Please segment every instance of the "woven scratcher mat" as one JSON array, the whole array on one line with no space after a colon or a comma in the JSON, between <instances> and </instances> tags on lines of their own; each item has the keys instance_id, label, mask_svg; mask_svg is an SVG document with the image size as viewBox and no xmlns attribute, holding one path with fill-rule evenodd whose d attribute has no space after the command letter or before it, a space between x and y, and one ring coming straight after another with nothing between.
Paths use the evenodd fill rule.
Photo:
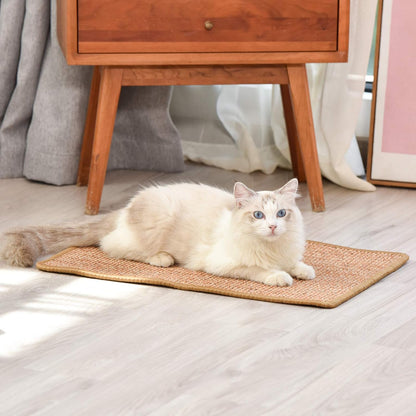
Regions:
<instances>
[{"instance_id":1,"label":"woven scratcher mat","mask_svg":"<svg viewBox=\"0 0 416 416\"><path fill-rule=\"evenodd\" d=\"M107 280L158 285L184 290L197 291L264 301L316 306L327 308L335 307L358 294L400 267L408 260L408 255L401 253L363 250L312 241L308 241L304 261L315 268L317 278L308 281L295 279L292 287L275 287L256 282L240 279L215 276L202 272L193 271L176 266L165 268L161 268L138 262L111 258L95 247L70 248L44 261L37 263L38 269L49 272L57 272Z\"/></svg>"}]
</instances>

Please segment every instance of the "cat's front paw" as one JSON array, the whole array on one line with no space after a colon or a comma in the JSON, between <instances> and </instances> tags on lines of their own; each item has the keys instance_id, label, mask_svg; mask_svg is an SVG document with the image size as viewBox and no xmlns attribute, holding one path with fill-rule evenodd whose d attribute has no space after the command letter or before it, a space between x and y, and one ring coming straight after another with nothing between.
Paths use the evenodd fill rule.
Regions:
<instances>
[{"instance_id":1,"label":"cat's front paw","mask_svg":"<svg viewBox=\"0 0 416 416\"><path fill-rule=\"evenodd\" d=\"M169 253L165 252L160 252L155 255L147 259L147 263L148 263L155 266L162 267L169 267L173 265L175 261L174 259Z\"/></svg>"},{"instance_id":2,"label":"cat's front paw","mask_svg":"<svg viewBox=\"0 0 416 416\"><path fill-rule=\"evenodd\" d=\"M263 281L263 283L268 284L266 285L281 286L291 286L293 282L293 280L291 276L287 273L283 271L272 271L266 275Z\"/></svg>"},{"instance_id":3,"label":"cat's front paw","mask_svg":"<svg viewBox=\"0 0 416 416\"><path fill-rule=\"evenodd\" d=\"M291 270L291 275L299 279L306 280L310 280L315 278L315 271L312 266L306 265L306 264L302 262L298 262L295 267Z\"/></svg>"}]
</instances>

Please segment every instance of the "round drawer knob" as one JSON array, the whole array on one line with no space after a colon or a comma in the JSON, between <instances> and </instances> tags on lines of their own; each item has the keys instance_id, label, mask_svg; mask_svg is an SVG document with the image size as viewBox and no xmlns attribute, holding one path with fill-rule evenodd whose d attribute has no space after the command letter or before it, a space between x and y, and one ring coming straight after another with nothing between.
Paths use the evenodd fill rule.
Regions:
<instances>
[{"instance_id":1,"label":"round drawer knob","mask_svg":"<svg viewBox=\"0 0 416 416\"><path fill-rule=\"evenodd\" d=\"M209 31L213 29L214 26L212 22L208 20L206 21L205 21L204 25L205 29Z\"/></svg>"}]
</instances>

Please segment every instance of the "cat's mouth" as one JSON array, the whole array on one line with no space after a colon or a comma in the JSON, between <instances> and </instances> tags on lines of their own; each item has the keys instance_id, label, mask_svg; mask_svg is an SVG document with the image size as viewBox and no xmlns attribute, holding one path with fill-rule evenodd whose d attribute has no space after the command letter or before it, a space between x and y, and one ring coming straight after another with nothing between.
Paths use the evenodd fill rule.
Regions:
<instances>
[{"instance_id":1,"label":"cat's mouth","mask_svg":"<svg viewBox=\"0 0 416 416\"><path fill-rule=\"evenodd\" d=\"M280 238L280 233L275 230L274 231L270 231L265 237L269 240L274 240L278 238L279 236Z\"/></svg>"}]
</instances>

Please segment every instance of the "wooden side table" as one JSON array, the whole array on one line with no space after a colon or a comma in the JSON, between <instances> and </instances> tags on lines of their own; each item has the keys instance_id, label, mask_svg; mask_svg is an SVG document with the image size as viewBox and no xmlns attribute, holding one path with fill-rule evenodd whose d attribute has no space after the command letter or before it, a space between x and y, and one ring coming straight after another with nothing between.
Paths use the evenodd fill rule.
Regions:
<instances>
[{"instance_id":1,"label":"wooden side table","mask_svg":"<svg viewBox=\"0 0 416 416\"><path fill-rule=\"evenodd\" d=\"M58 40L69 65L95 65L79 168L78 185L88 185L86 214L98 214L105 176L121 86L142 85L198 85L256 83L280 84L294 174L301 181L307 181L313 211L325 210L322 182L317 153L305 62L344 62L348 57L349 0L138 0L57 0Z\"/></svg>"}]
</instances>

